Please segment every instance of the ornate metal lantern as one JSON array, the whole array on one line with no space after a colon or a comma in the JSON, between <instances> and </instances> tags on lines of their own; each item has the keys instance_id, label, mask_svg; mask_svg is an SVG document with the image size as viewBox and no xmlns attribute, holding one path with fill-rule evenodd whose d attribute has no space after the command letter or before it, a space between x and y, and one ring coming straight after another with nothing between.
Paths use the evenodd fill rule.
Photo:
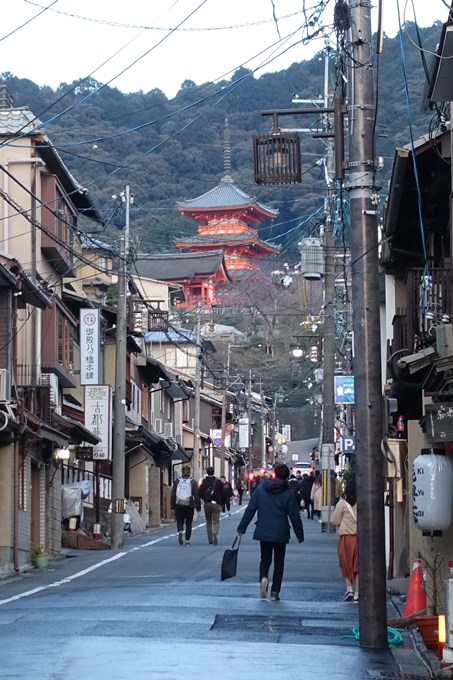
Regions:
<instances>
[{"instance_id":1,"label":"ornate metal lantern","mask_svg":"<svg viewBox=\"0 0 453 680\"><path fill-rule=\"evenodd\" d=\"M160 308L155 309L151 308L148 313L148 331L160 331L164 332L168 331L169 319L169 315L168 311L161 310Z\"/></svg>"},{"instance_id":2,"label":"ornate metal lantern","mask_svg":"<svg viewBox=\"0 0 453 680\"><path fill-rule=\"evenodd\" d=\"M256 183L260 185L289 184L301 182L301 170L300 139L297 133L283 133L278 127L274 127L269 134L253 135L254 153L254 170Z\"/></svg>"}]
</instances>

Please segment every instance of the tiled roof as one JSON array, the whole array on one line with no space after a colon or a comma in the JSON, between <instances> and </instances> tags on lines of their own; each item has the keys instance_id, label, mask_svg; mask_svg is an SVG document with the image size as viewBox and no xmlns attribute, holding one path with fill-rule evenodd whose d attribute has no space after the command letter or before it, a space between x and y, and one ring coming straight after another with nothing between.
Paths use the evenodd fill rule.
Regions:
<instances>
[{"instance_id":1,"label":"tiled roof","mask_svg":"<svg viewBox=\"0 0 453 680\"><path fill-rule=\"evenodd\" d=\"M256 205L260 207L263 211L267 212L272 216L277 216L279 211L263 204L257 203L255 198L249 196L231 182L222 180L220 184L204 194L196 198L178 202L177 205L181 210L188 209L232 208L238 208Z\"/></svg>"},{"instance_id":2,"label":"tiled roof","mask_svg":"<svg viewBox=\"0 0 453 680\"><path fill-rule=\"evenodd\" d=\"M193 278L200 275L211 276L215 275L224 264L223 250L214 250L207 253L175 253L152 255L146 257L135 262L131 271L136 275L163 281L179 281Z\"/></svg>"},{"instance_id":3,"label":"tiled roof","mask_svg":"<svg viewBox=\"0 0 453 680\"><path fill-rule=\"evenodd\" d=\"M19 109L0 109L0 135L5 135L18 134L25 135L34 133L37 134L43 134L42 125L41 121L34 116L27 108L23 108Z\"/></svg>"},{"instance_id":4,"label":"tiled roof","mask_svg":"<svg viewBox=\"0 0 453 680\"><path fill-rule=\"evenodd\" d=\"M0 137L8 137L33 135L40 136L36 147L51 171L56 173L78 211L90 218L102 222L102 216L98 211L87 189L82 186L72 175L50 140L44 132L43 123L26 107L10 109L0 109Z\"/></svg>"}]
</instances>

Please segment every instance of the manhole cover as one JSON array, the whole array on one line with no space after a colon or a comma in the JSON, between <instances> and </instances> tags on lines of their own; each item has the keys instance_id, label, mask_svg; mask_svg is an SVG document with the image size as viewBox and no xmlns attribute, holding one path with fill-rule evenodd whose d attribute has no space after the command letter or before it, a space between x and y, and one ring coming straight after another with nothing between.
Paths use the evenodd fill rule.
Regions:
<instances>
[{"instance_id":1,"label":"manhole cover","mask_svg":"<svg viewBox=\"0 0 453 680\"><path fill-rule=\"evenodd\" d=\"M256 631L260 630L264 632L285 632L294 631L301 632L301 619L297 617L274 616L270 615L265 616L255 615L216 615L214 623L211 629L224 630L230 629L238 630L238 626L243 629Z\"/></svg>"}]
</instances>

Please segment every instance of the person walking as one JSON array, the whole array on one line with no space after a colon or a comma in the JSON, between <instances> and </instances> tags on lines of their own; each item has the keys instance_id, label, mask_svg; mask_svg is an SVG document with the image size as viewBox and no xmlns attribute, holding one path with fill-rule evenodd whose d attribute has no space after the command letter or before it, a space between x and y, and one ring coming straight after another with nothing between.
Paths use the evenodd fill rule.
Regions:
<instances>
[{"instance_id":1,"label":"person walking","mask_svg":"<svg viewBox=\"0 0 453 680\"><path fill-rule=\"evenodd\" d=\"M315 479L311 491L311 499L313 503L313 514L318 518L318 522L321 523L322 521L321 517L322 511L322 476L319 474Z\"/></svg>"},{"instance_id":2,"label":"person walking","mask_svg":"<svg viewBox=\"0 0 453 680\"><path fill-rule=\"evenodd\" d=\"M245 533L256 512L258 513L253 539L260 542L261 558L259 568L260 598L267 598L270 565L274 559L273 578L270 597L271 601L278 601L283 577L286 546L290 538L289 518L299 543L303 542L304 536L302 523L295 495L288 485L289 469L285 464L277 464L274 469L275 478L266 480L256 488L237 528L237 535L240 536Z\"/></svg>"},{"instance_id":3,"label":"person walking","mask_svg":"<svg viewBox=\"0 0 453 680\"><path fill-rule=\"evenodd\" d=\"M338 475L336 472L335 477L334 488L335 504L336 506L339 501L343 493L343 488L341 480L340 480Z\"/></svg>"},{"instance_id":4,"label":"person walking","mask_svg":"<svg viewBox=\"0 0 453 680\"><path fill-rule=\"evenodd\" d=\"M314 473L309 474L311 475L304 474L303 486L302 491L302 496L304 500L307 517L309 519L314 519L313 502L311 498L311 492L315 479Z\"/></svg>"},{"instance_id":5,"label":"person walking","mask_svg":"<svg viewBox=\"0 0 453 680\"><path fill-rule=\"evenodd\" d=\"M250 490L250 494L251 496L259 485L260 485L261 479L260 475L256 475L254 479L251 484Z\"/></svg>"},{"instance_id":6,"label":"person walking","mask_svg":"<svg viewBox=\"0 0 453 680\"><path fill-rule=\"evenodd\" d=\"M357 519L356 486L355 479L351 479L346 486L344 497L339 501L334 510L331 520L332 524L339 527L339 539L337 548L340 570L345 581L346 585L345 601L352 601L357 604L359 600L358 577L358 555L357 532ZM355 582L355 593L353 588Z\"/></svg>"},{"instance_id":7,"label":"person walking","mask_svg":"<svg viewBox=\"0 0 453 680\"><path fill-rule=\"evenodd\" d=\"M237 482L236 486L239 500L239 505L242 505L242 501L245 490L245 483L242 477L240 477Z\"/></svg>"},{"instance_id":8,"label":"person walking","mask_svg":"<svg viewBox=\"0 0 453 680\"><path fill-rule=\"evenodd\" d=\"M231 516L230 508L231 498L235 495L231 484L227 480L225 476L220 476L220 480L223 485L225 496L225 503L222 507L222 513L228 512L228 515Z\"/></svg>"},{"instance_id":9,"label":"person walking","mask_svg":"<svg viewBox=\"0 0 453 680\"><path fill-rule=\"evenodd\" d=\"M219 520L222 506L225 505L226 499L223 485L220 480L215 477L213 467L208 467L206 471L207 475L200 485L199 494L204 503L204 509L205 513L208 542L211 545L218 545Z\"/></svg>"},{"instance_id":10,"label":"person walking","mask_svg":"<svg viewBox=\"0 0 453 680\"><path fill-rule=\"evenodd\" d=\"M184 542L183 537L184 525L185 523L185 545L190 546L193 519L195 508L199 513L201 506L197 481L191 477L191 468L187 465L182 465L182 475L174 481L171 494L171 507L174 512L177 525L178 537L178 541L181 546Z\"/></svg>"}]
</instances>

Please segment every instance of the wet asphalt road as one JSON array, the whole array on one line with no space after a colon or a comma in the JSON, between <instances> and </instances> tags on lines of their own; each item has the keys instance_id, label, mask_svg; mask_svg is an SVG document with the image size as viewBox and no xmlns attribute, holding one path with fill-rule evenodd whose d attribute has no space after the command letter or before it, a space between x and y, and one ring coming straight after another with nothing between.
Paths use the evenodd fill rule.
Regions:
<instances>
[{"instance_id":1,"label":"wet asphalt road","mask_svg":"<svg viewBox=\"0 0 453 680\"><path fill-rule=\"evenodd\" d=\"M208 546L202 515L189 547L178 546L174 525L125 540L124 550L117 552L73 552L71 557L54 561L47 570L0 582L0 677L5 680L38 678L42 680L115 680L120 679L221 680L234 676L252 680L296 680L364 680L383 671L397 671L398 667L390 651L361 650L356 641L340 637L350 634L358 619L358 605L343 602L344 586L339 574L336 555L336 535L321 534L318 522L305 520L306 542L300 546L293 538L288 547L281 601L276 603L258 599L258 574L259 544L252 540L252 526L242 540L237 578L220 583L220 566L223 550L232 543L241 510L236 505L233 516L222 518L218 547Z\"/></svg>"}]
</instances>

